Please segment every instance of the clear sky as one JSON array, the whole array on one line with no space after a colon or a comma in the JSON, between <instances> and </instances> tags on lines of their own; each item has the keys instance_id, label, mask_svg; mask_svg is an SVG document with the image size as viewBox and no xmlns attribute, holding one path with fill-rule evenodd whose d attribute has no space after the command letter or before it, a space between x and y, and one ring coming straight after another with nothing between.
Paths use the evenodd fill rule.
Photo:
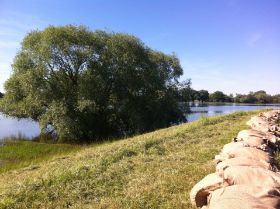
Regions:
<instances>
[{"instance_id":1,"label":"clear sky","mask_svg":"<svg viewBox=\"0 0 280 209\"><path fill-rule=\"evenodd\" d=\"M83 24L93 30L98 29L120 32L125 32L135 35L144 41L149 47L168 53L175 52L179 58L184 70L184 75L182 79L191 78L195 89L206 89L210 91L221 90L227 93L245 93L262 89L271 94L280 93L280 0L87 0L0 0L0 91L3 91L3 83L11 74L11 64L16 53L20 47L20 42L28 31L35 29L42 29L48 25Z\"/></svg>"}]
</instances>

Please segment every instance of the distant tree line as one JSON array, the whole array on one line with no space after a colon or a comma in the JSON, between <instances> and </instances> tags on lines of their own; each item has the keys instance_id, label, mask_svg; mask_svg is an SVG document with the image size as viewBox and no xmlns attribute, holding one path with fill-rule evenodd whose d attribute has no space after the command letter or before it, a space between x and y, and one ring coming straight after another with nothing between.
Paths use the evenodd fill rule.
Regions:
<instances>
[{"instance_id":1,"label":"distant tree line","mask_svg":"<svg viewBox=\"0 0 280 209\"><path fill-rule=\"evenodd\" d=\"M258 103L262 104L275 103L280 103L280 94L274 95L270 95L265 92L266 91L261 90L260 91L254 92L250 92L250 93L246 95L247 94L238 94L234 97L234 101L240 103Z\"/></svg>"},{"instance_id":2,"label":"distant tree line","mask_svg":"<svg viewBox=\"0 0 280 209\"><path fill-rule=\"evenodd\" d=\"M236 94L234 97L233 94L228 95L224 93L221 91L216 91L212 93L210 93L206 90L198 90L198 91L191 88L187 88L189 89L182 89L181 92L182 98L184 98L184 101L188 101L209 102L226 102L233 103L231 102L238 103L244 103L263 104L276 103L280 103L280 94L274 95L267 94L266 92L262 90L254 92L250 92L249 94Z\"/></svg>"}]
</instances>

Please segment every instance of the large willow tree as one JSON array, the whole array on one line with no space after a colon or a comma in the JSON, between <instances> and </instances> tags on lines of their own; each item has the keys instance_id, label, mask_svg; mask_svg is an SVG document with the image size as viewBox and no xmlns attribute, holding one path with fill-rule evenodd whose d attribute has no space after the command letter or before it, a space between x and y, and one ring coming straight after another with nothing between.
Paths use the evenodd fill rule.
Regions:
<instances>
[{"instance_id":1,"label":"large willow tree","mask_svg":"<svg viewBox=\"0 0 280 209\"><path fill-rule=\"evenodd\" d=\"M118 136L144 132L167 126L184 120L183 113L178 106L177 89L177 80L182 74L182 69L176 56L164 54L153 50L143 44L138 38L126 34L97 31L93 32L84 27L69 26L55 27L51 26L42 31L29 32L22 42L22 46L15 58L12 66L13 72L11 76L5 83L5 95L1 102L1 108L6 114L22 118L30 118L39 121L42 133L48 133L54 128L59 140L76 141L87 141L99 139L103 137Z\"/></svg>"}]
</instances>

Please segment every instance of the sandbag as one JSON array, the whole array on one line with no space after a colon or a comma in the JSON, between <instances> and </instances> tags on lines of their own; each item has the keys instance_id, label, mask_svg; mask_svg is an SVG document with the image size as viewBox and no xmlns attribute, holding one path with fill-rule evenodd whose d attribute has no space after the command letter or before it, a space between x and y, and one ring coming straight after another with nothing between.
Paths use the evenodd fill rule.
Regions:
<instances>
[{"instance_id":1,"label":"sandbag","mask_svg":"<svg viewBox=\"0 0 280 209\"><path fill-rule=\"evenodd\" d=\"M280 111L278 110L272 110L274 111L264 112L259 114L260 117L264 117L268 119L270 121L275 121L273 122L277 121L277 120L280 116Z\"/></svg>"},{"instance_id":2,"label":"sandbag","mask_svg":"<svg viewBox=\"0 0 280 209\"><path fill-rule=\"evenodd\" d=\"M261 187L250 185L233 185L235 186L230 186L213 191L209 196L208 201L208 209L242 209L269 208L279 208L280 204L279 190L274 188Z\"/></svg>"},{"instance_id":3,"label":"sandbag","mask_svg":"<svg viewBox=\"0 0 280 209\"><path fill-rule=\"evenodd\" d=\"M273 187L280 188L280 174L266 169L257 167L241 166L230 166L224 170L223 175L224 180L230 185L251 184L249 185L268 187L272 188Z\"/></svg>"},{"instance_id":4,"label":"sandbag","mask_svg":"<svg viewBox=\"0 0 280 209\"><path fill-rule=\"evenodd\" d=\"M251 126L252 129L263 132L269 132L270 130L270 126L271 124L263 117L257 116L255 116L251 118L247 123L247 125Z\"/></svg>"},{"instance_id":5,"label":"sandbag","mask_svg":"<svg viewBox=\"0 0 280 209\"><path fill-rule=\"evenodd\" d=\"M253 147L258 147L262 145L267 143L266 134L262 132L251 129L249 130L243 130L239 132L236 138L236 141L240 142L241 141L246 145Z\"/></svg>"},{"instance_id":6,"label":"sandbag","mask_svg":"<svg viewBox=\"0 0 280 209\"><path fill-rule=\"evenodd\" d=\"M229 143L224 145L221 152L224 153L228 153L234 150L235 149L239 149L237 148L243 147L245 146L243 142L231 142Z\"/></svg>"},{"instance_id":7,"label":"sandbag","mask_svg":"<svg viewBox=\"0 0 280 209\"><path fill-rule=\"evenodd\" d=\"M215 161L218 162L223 161L227 159L239 157L244 157L260 161L265 161L269 163L272 162L272 158L270 154L267 152L262 151L262 150L250 147L240 147L237 149L233 149L227 152L222 152L218 155L215 156Z\"/></svg>"},{"instance_id":8,"label":"sandbag","mask_svg":"<svg viewBox=\"0 0 280 209\"><path fill-rule=\"evenodd\" d=\"M224 181L223 178L222 178L215 173L211 173L213 174L210 174L205 177L195 185L192 189L190 193L190 199L192 204L197 206L198 207L202 207L202 206L207 204L207 198L210 193L210 192L223 187L228 186L227 182Z\"/></svg>"},{"instance_id":9,"label":"sandbag","mask_svg":"<svg viewBox=\"0 0 280 209\"><path fill-rule=\"evenodd\" d=\"M250 158L242 157L239 157L235 158L227 159L221 162L216 165L216 170L218 174L222 173L225 169L231 166L244 166L259 167L270 170L272 170L272 167L270 163L263 161L255 160Z\"/></svg>"},{"instance_id":10,"label":"sandbag","mask_svg":"<svg viewBox=\"0 0 280 209\"><path fill-rule=\"evenodd\" d=\"M246 146L254 147L268 152L272 153L276 150L278 143L276 136L270 133L265 133L251 129L249 130L244 130L239 132L236 138L234 138L234 141L237 142L241 142Z\"/></svg>"},{"instance_id":11,"label":"sandbag","mask_svg":"<svg viewBox=\"0 0 280 209\"><path fill-rule=\"evenodd\" d=\"M247 130L243 130L238 133L237 138L245 138L243 137L247 138L249 136L263 137L264 138L266 137L266 133L252 129L245 129Z\"/></svg>"}]
</instances>

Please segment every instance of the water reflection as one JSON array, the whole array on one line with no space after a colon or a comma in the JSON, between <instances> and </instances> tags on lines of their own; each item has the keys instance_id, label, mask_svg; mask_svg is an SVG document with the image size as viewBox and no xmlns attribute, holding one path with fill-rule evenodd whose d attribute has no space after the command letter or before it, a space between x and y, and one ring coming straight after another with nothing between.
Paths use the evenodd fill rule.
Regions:
<instances>
[{"instance_id":1,"label":"water reflection","mask_svg":"<svg viewBox=\"0 0 280 209\"><path fill-rule=\"evenodd\" d=\"M207 117L232 113L238 111L246 111L253 110L270 108L275 109L280 109L280 104L257 105L253 104L248 104L244 105L240 104L217 104L197 103L192 103L190 109L191 109L191 113L186 116L186 117L189 123L190 122L196 120L202 117Z\"/></svg>"}]
</instances>

